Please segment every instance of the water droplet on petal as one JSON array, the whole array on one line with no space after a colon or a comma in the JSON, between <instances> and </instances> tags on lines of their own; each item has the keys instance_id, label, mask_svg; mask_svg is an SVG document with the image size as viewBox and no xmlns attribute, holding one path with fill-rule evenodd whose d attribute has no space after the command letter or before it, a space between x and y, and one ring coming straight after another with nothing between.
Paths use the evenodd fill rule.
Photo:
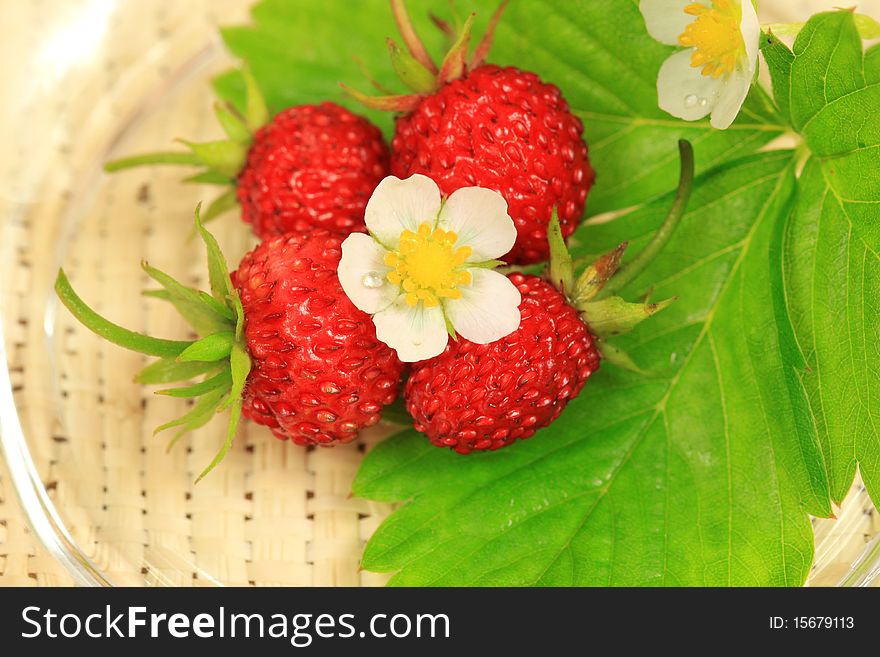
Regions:
<instances>
[{"instance_id":1,"label":"water droplet on petal","mask_svg":"<svg viewBox=\"0 0 880 657\"><path fill-rule=\"evenodd\" d=\"M686 108L692 108L696 106L699 100L697 96L693 94L690 94L684 97L684 104Z\"/></svg>"},{"instance_id":2,"label":"water droplet on petal","mask_svg":"<svg viewBox=\"0 0 880 657\"><path fill-rule=\"evenodd\" d=\"M708 103L708 101L706 98L702 97L699 100L699 105L702 107L706 107Z\"/></svg>"},{"instance_id":3,"label":"water droplet on petal","mask_svg":"<svg viewBox=\"0 0 880 657\"><path fill-rule=\"evenodd\" d=\"M377 272L369 272L362 277L361 282L364 287L372 289L376 289L382 287L384 284L384 277Z\"/></svg>"}]
</instances>

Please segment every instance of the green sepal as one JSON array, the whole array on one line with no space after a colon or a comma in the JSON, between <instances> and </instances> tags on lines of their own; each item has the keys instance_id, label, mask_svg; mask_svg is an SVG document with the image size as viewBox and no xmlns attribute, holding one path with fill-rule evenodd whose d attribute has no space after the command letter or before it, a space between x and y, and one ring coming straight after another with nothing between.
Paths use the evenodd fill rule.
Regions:
<instances>
[{"instance_id":1,"label":"green sepal","mask_svg":"<svg viewBox=\"0 0 880 657\"><path fill-rule=\"evenodd\" d=\"M199 143L193 142L183 139L179 139L180 142L188 146L198 159L199 163L225 176L232 178L236 177L244 165L247 157L247 146L230 140L221 140Z\"/></svg>"},{"instance_id":2,"label":"green sepal","mask_svg":"<svg viewBox=\"0 0 880 657\"><path fill-rule=\"evenodd\" d=\"M419 94L415 94L384 96L370 96L358 90L343 83L339 84L345 92L353 98L368 108L380 111L384 111L406 113L411 112L416 109L423 97Z\"/></svg>"},{"instance_id":3,"label":"green sepal","mask_svg":"<svg viewBox=\"0 0 880 657\"><path fill-rule=\"evenodd\" d=\"M628 244L627 242L623 242L614 249L598 258L584 270L575 283L571 296L572 303L577 306L593 299L602 289L607 282L617 271Z\"/></svg>"},{"instance_id":4,"label":"green sepal","mask_svg":"<svg viewBox=\"0 0 880 657\"><path fill-rule=\"evenodd\" d=\"M195 222L196 230L206 244L210 286L213 297L218 301L225 304L230 296L234 294L234 289L231 282L226 261L214 236L204 228L200 216L200 205L195 212Z\"/></svg>"},{"instance_id":5,"label":"green sepal","mask_svg":"<svg viewBox=\"0 0 880 657\"><path fill-rule=\"evenodd\" d=\"M620 348L605 341L601 341L598 346L602 359L615 366L624 370L648 377L655 375L651 372L643 369L638 366L629 354L622 350Z\"/></svg>"},{"instance_id":6,"label":"green sepal","mask_svg":"<svg viewBox=\"0 0 880 657\"><path fill-rule=\"evenodd\" d=\"M253 133L260 129L268 123L270 118L270 114L263 95L248 65L246 65L242 67L242 76L245 83L246 99L245 120L247 128Z\"/></svg>"},{"instance_id":7,"label":"green sepal","mask_svg":"<svg viewBox=\"0 0 880 657\"><path fill-rule=\"evenodd\" d=\"M234 188L228 190L212 201L207 208L202 219L202 223L207 223L226 212L237 207L238 202L236 190Z\"/></svg>"},{"instance_id":8,"label":"green sepal","mask_svg":"<svg viewBox=\"0 0 880 657\"><path fill-rule=\"evenodd\" d=\"M565 294L570 295L573 291L573 284L574 272L572 258L566 246L561 230L556 208L554 206L547 233L550 254L549 271L550 282L559 290Z\"/></svg>"},{"instance_id":9,"label":"green sepal","mask_svg":"<svg viewBox=\"0 0 880 657\"><path fill-rule=\"evenodd\" d=\"M483 261L475 263L467 263L467 268L494 269L508 265L505 261L495 259L491 260Z\"/></svg>"},{"instance_id":10,"label":"green sepal","mask_svg":"<svg viewBox=\"0 0 880 657\"><path fill-rule=\"evenodd\" d=\"M630 303L620 297L614 296L585 303L577 307L592 333L601 338L624 334L646 319L663 310L677 299L674 297L663 301L652 303Z\"/></svg>"},{"instance_id":11,"label":"green sepal","mask_svg":"<svg viewBox=\"0 0 880 657\"><path fill-rule=\"evenodd\" d=\"M220 361L226 359L230 356L235 337L233 331L223 331L209 335L194 342L177 357L179 362L201 361L210 362Z\"/></svg>"},{"instance_id":12,"label":"green sepal","mask_svg":"<svg viewBox=\"0 0 880 657\"><path fill-rule=\"evenodd\" d=\"M193 342L168 340L155 338L126 329L104 318L87 305L74 291L63 269L59 269L55 285L55 290L58 297L79 322L95 333L108 341L133 351L144 354L161 357L177 357L190 346Z\"/></svg>"},{"instance_id":13,"label":"green sepal","mask_svg":"<svg viewBox=\"0 0 880 657\"><path fill-rule=\"evenodd\" d=\"M390 0L391 9L396 24L404 42L412 56L426 68L433 73L437 73L437 68L426 49L424 44L416 33L414 26L408 14L406 7L405 0Z\"/></svg>"},{"instance_id":14,"label":"green sepal","mask_svg":"<svg viewBox=\"0 0 880 657\"><path fill-rule=\"evenodd\" d=\"M214 105L215 114L222 128L230 140L247 146L251 144L253 138L253 134L244 121L231 107L218 101Z\"/></svg>"},{"instance_id":15,"label":"green sepal","mask_svg":"<svg viewBox=\"0 0 880 657\"><path fill-rule=\"evenodd\" d=\"M472 13L466 20L458 38L446 55L440 68L437 78L437 86L439 86L453 80L460 78L464 73L470 42L472 26L476 15Z\"/></svg>"},{"instance_id":16,"label":"green sepal","mask_svg":"<svg viewBox=\"0 0 880 657\"><path fill-rule=\"evenodd\" d=\"M450 338L458 342L458 337L457 333L448 316L444 313L443 315L446 331Z\"/></svg>"},{"instance_id":17,"label":"green sepal","mask_svg":"<svg viewBox=\"0 0 880 657\"><path fill-rule=\"evenodd\" d=\"M142 262L142 267L146 273L164 287L165 295L158 295L152 292L148 295L168 300L196 331L201 336L231 330L233 325L228 316L218 313L215 306L206 303L198 290L184 286L169 275L151 266L147 262Z\"/></svg>"},{"instance_id":18,"label":"green sepal","mask_svg":"<svg viewBox=\"0 0 880 657\"><path fill-rule=\"evenodd\" d=\"M393 40L388 37L387 42L389 53L393 68L400 79L407 87L419 94L430 94L437 88L437 81L434 74L403 49L399 48Z\"/></svg>"},{"instance_id":19,"label":"green sepal","mask_svg":"<svg viewBox=\"0 0 880 657\"><path fill-rule=\"evenodd\" d=\"M172 447L179 437L190 431L205 425L215 414L226 393L221 389L217 389L200 397L189 411L180 417L155 428L153 434L156 435L170 428L181 427L169 444L168 449Z\"/></svg>"},{"instance_id":20,"label":"green sepal","mask_svg":"<svg viewBox=\"0 0 880 657\"><path fill-rule=\"evenodd\" d=\"M166 389L156 391L155 394L181 398L191 398L200 396L219 388L227 391L232 383L230 369L227 365L221 372L198 383L192 385Z\"/></svg>"},{"instance_id":21,"label":"green sepal","mask_svg":"<svg viewBox=\"0 0 880 657\"><path fill-rule=\"evenodd\" d=\"M200 362L196 361L180 363L176 358L163 358L150 364L139 372L134 378L134 382L147 385L164 384L188 380L216 369L217 363Z\"/></svg>"},{"instance_id":22,"label":"green sepal","mask_svg":"<svg viewBox=\"0 0 880 657\"><path fill-rule=\"evenodd\" d=\"M488 25L484 34L480 41L474 50L473 56L469 64L470 71L483 64L488 55L492 45L495 31L501 19L509 0L502 0L499 4L489 21Z\"/></svg>"},{"instance_id":23,"label":"green sepal","mask_svg":"<svg viewBox=\"0 0 880 657\"><path fill-rule=\"evenodd\" d=\"M234 309L225 303L219 301L209 294L203 291L199 290L199 294L204 303L213 308L216 313L228 319L231 324L235 324L241 321L241 314L237 314Z\"/></svg>"},{"instance_id":24,"label":"green sepal","mask_svg":"<svg viewBox=\"0 0 880 657\"><path fill-rule=\"evenodd\" d=\"M237 432L237 428L240 421L242 410L242 402L240 396L231 406L229 413L229 421L227 427L227 433L223 445L209 465L204 469L196 479L194 483L198 483L220 463L225 457L232 445Z\"/></svg>"}]
</instances>

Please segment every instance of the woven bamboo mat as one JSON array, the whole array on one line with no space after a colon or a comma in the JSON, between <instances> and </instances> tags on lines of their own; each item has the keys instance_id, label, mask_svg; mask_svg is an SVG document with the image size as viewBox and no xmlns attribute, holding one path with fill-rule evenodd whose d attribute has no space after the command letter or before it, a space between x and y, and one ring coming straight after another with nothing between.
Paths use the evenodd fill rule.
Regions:
<instances>
[{"instance_id":1,"label":"woven bamboo mat","mask_svg":"<svg viewBox=\"0 0 880 657\"><path fill-rule=\"evenodd\" d=\"M42 0L1 4L0 14L0 87L11 101L0 106L0 216L8 218L0 242L3 326L16 402L36 467L73 539L110 581L123 585L380 585L386 577L357 569L363 543L391 509L348 496L351 482L364 451L392 429L380 425L355 444L330 450L290 448L259 427L245 425L225 463L196 487L191 482L216 451L224 427L215 421L165 454L165 442L152 436L152 427L182 411L184 401L156 397L132 384L131 377L143 364L143 358L99 341L62 310L53 315L51 284L58 265L63 264L79 293L116 322L156 335L181 337L186 329L170 308L132 296L148 282L137 264L142 258L194 284L202 283L203 252L197 243L181 241L197 201L213 198L214 189L179 185L180 171L153 169L105 177L97 168L105 157L166 147L172 137L183 135L199 140L216 137L207 80L229 63L216 41L216 25L245 22L248 0L133 1L91 0ZM72 579L29 534L7 476L0 463L0 586L70 584ZM856 487L835 521L816 522L819 569L812 582L834 584L880 527L863 491ZM249 231L231 214L213 225L231 264L251 246Z\"/></svg>"}]
</instances>

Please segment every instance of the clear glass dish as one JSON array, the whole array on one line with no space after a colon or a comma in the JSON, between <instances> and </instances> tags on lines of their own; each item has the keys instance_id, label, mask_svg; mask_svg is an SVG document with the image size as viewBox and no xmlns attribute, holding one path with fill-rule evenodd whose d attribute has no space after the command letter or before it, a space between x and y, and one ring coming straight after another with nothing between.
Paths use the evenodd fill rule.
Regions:
<instances>
[{"instance_id":1,"label":"clear glass dish","mask_svg":"<svg viewBox=\"0 0 880 657\"><path fill-rule=\"evenodd\" d=\"M136 294L147 282L137 263L142 259L194 283L200 282L204 256L198 243L184 240L195 204L217 194L212 188L180 184L181 170L146 169L109 176L100 167L110 157L167 147L174 136L205 140L218 136L211 110L210 78L231 64L217 38L216 25L246 21L247 0L140 3L105 0L54 0L35 9L30 3L5 3L0 24L0 74L6 115L0 126L4 171L0 179L0 263L2 330L0 345L0 440L12 482L35 534L61 564L70 582L93 585L378 585L386 577L358 570L363 543L391 509L349 496L350 485L363 451L394 428L380 425L355 444L331 450L292 450L258 427L245 427L225 464L196 487L192 479L215 452L224 428L213 422L166 456L164 439L152 436L152 427L181 409L179 401L155 397L130 382L142 358L102 342L77 325L57 302L51 286L62 263L81 295L118 323L172 338L186 330L169 310ZM865 585L880 582L880 523L864 489L856 485L834 520L816 521L817 559L809 583L816 585ZM213 224L231 263L253 243L231 214Z\"/></svg>"}]
</instances>

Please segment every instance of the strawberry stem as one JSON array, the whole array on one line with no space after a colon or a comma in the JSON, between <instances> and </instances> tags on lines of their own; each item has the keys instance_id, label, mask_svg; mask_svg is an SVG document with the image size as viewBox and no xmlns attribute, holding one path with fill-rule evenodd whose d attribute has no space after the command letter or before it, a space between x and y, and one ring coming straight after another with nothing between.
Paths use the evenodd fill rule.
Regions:
<instances>
[{"instance_id":1,"label":"strawberry stem","mask_svg":"<svg viewBox=\"0 0 880 657\"><path fill-rule=\"evenodd\" d=\"M648 245L629 263L620 268L616 274L611 278L597 298L604 298L623 288L637 277L654 259L666 246L684 214L692 191L694 175L694 159L693 148L689 141L683 139L678 141L680 156L680 174L678 186L673 204L666 218Z\"/></svg>"},{"instance_id":2,"label":"strawberry stem","mask_svg":"<svg viewBox=\"0 0 880 657\"><path fill-rule=\"evenodd\" d=\"M407 11L404 0L390 0L391 9L404 42L411 55L428 70L435 74L438 72L438 68L431 58L426 49L424 44L418 36L412 23Z\"/></svg>"},{"instance_id":3,"label":"strawberry stem","mask_svg":"<svg viewBox=\"0 0 880 657\"><path fill-rule=\"evenodd\" d=\"M194 343L187 341L177 341L155 338L139 333L128 330L104 318L87 305L74 291L64 271L60 269L56 278L55 291L62 302L79 322L95 333L110 342L139 353L161 357L176 357Z\"/></svg>"},{"instance_id":4,"label":"strawberry stem","mask_svg":"<svg viewBox=\"0 0 880 657\"><path fill-rule=\"evenodd\" d=\"M193 152L156 152L112 160L105 163L103 168L107 172L114 172L130 168L143 166L161 164L201 166L202 162Z\"/></svg>"}]
</instances>

